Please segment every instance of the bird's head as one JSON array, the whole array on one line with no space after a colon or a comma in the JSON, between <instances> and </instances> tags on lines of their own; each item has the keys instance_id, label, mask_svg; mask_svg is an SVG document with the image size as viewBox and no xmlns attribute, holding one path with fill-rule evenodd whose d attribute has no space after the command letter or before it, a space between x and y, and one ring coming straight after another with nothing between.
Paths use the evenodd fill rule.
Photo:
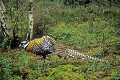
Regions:
<instances>
[{"instance_id":1,"label":"bird's head","mask_svg":"<svg viewBox=\"0 0 120 80\"><path fill-rule=\"evenodd\" d=\"M29 42L27 41L22 41L20 45L18 46L21 47L26 48L28 46Z\"/></svg>"}]
</instances>

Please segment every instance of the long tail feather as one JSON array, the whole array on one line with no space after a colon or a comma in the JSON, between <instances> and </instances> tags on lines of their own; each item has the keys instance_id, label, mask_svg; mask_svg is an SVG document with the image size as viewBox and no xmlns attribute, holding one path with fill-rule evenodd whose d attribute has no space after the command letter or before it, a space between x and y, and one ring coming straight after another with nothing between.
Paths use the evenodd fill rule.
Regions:
<instances>
[{"instance_id":1,"label":"long tail feather","mask_svg":"<svg viewBox=\"0 0 120 80\"><path fill-rule=\"evenodd\" d=\"M68 48L66 54L73 57L78 56L78 57L81 56L89 59L96 60L97 60L101 62L107 62L107 60L104 60L90 56L84 53L81 53L77 51L69 49Z\"/></svg>"},{"instance_id":2,"label":"long tail feather","mask_svg":"<svg viewBox=\"0 0 120 80\"><path fill-rule=\"evenodd\" d=\"M51 50L52 52L56 52L58 56L59 55L64 56L64 55L68 55L73 57L77 57L81 56L89 59L101 61L99 62L107 62L107 60L104 60L90 56L86 54L78 52L78 51L66 48L64 45L56 41L52 38L48 36L47 35L47 39L49 39L49 43L50 41L53 45Z\"/></svg>"}]
</instances>

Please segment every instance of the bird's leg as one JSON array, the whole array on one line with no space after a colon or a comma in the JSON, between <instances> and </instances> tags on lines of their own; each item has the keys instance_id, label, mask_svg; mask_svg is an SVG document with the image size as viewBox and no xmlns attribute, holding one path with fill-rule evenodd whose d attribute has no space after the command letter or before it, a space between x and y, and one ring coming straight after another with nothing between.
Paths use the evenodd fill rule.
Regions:
<instances>
[{"instance_id":1,"label":"bird's leg","mask_svg":"<svg viewBox=\"0 0 120 80\"><path fill-rule=\"evenodd\" d=\"M45 53L43 54L42 55L42 63L41 67L41 71L43 74L46 66L46 65L45 61L46 57Z\"/></svg>"},{"instance_id":2,"label":"bird's leg","mask_svg":"<svg viewBox=\"0 0 120 80\"><path fill-rule=\"evenodd\" d=\"M41 73L45 72L43 70L44 67L43 64L43 58L41 58Z\"/></svg>"}]
</instances>

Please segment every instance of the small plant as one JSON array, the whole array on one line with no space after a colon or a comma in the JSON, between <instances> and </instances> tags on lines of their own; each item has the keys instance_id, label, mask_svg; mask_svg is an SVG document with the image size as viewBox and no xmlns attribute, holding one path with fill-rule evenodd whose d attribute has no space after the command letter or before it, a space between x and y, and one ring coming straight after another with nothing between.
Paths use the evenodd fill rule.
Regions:
<instances>
[{"instance_id":1,"label":"small plant","mask_svg":"<svg viewBox=\"0 0 120 80\"><path fill-rule=\"evenodd\" d=\"M112 74L112 79L119 80L120 78L120 69L118 70L116 70L114 74L113 76Z\"/></svg>"},{"instance_id":2,"label":"small plant","mask_svg":"<svg viewBox=\"0 0 120 80\"><path fill-rule=\"evenodd\" d=\"M12 69L10 61L10 58L5 58L7 57L3 58L2 59L1 64L1 68L0 66L1 70L2 74L1 72L1 77L0 78L3 79L7 80L11 78L12 76Z\"/></svg>"},{"instance_id":3,"label":"small plant","mask_svg":"<svg viewBox=\"0 0 120 80\"><path fill-rule=\"evenodd\" d=\"M7 37L4 37L0 44L0 48L1 48L5 49L9 47L10 41L11 40Z\"/></svg>"}]
</instances>

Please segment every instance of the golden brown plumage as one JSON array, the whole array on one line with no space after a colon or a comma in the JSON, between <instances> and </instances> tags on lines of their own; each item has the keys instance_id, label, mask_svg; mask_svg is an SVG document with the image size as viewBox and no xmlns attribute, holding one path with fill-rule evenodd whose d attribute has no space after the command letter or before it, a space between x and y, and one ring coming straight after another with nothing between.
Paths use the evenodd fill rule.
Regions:
<instances>
[{"instance_id":1,"label":"golden brown plumage","mask_svg":"<svg viewBox=\"0 0 120 80\"><path fill-rule=\"evenodd\" d=\"M24 48L28 51L30 51L38 55L40 55L44 57L45 58L47 54L55 53L59 56L68 56L77 57L81 56L87 58L100 61L105 62L106 62L106 60L98 59L100 58L95 58L85 54L78 52L78 51L66 48L64 45L56 41L51 37L47 36L42 36L44 37L32 40L28 43L27 42L27 46Z\"/></svg>"}]
</instances>

